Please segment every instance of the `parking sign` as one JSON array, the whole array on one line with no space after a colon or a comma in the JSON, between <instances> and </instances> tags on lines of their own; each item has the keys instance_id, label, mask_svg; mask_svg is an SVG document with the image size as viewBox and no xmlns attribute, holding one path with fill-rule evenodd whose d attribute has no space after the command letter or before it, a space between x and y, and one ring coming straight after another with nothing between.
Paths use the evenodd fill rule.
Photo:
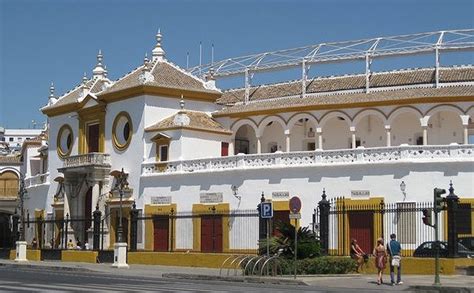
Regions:
<instances>
[{"instance_id":1,"label":"parking sign","mask_svg":"<svg viewBox=\"0 0 474 293\"><path fill-rule=\"evenodd\" d=\"M264 202L262 203L261 204L261 218L272 218L273 216L273 209L272 202Z\"/></svg>"}]
</instances>

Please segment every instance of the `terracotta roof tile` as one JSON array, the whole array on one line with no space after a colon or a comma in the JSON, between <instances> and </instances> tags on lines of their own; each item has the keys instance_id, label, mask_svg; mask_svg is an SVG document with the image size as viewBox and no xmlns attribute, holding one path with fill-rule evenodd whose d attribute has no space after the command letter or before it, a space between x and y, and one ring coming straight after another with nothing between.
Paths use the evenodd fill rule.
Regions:
<instances>
[{"instance_id":1,"label":"terracotta roof tile","mask_svg":"<svg viewBox=\"0 0 474 293\"><path fill-rule=\"evenodd\" d=\"M213 115L217 116L226 115L228 114L261 111L271 109L283 109L293 107L320 105L328 105L347 104L405 100L417 98L455 97L460 97L464 96L469 97L474 97L474 85L456 85L439 88L411 88L381 91L353 93L329 94L309 95L304 98L297 96L251 102L245 105L239 103L231 107L227 107Z\"/></svg>"},{"instance_id":2,"label":"terracotta roof tile","mask_svg":"<svg viewBox=\"0 0 474 293\"><path fill-rule=\"evenodd\" d=\"M435 83L435 69L426 68L424 69L418 69L388 72L373 73L370 77L370 88L390 87L406 85L429 84ZM308 80L306 93L321 93L351 90L365 89L365 74L348 76L319 78ZM277 98L291 96L301 95L301 81L292 81L292 82L252 87L250 89L249 101ZM457 82L474 81L474 67L453 67L440 69L440 82ZM242 88L225 91L217 103L225 105L233 104L244 100L245 89Z\"/></svg>"},{"instance_id":3,"label":"terracotta roof tile","mask_svg":"<svg viewBox=\"0 0 474 293\"><path fill-rule=\"evenodd\" d=\"M146 83L146 85L153 86L188 90L202 92L219 93L219 91L206 88L204 82L181 69L177 66L167 61L159 61L153 64L150 72L155 79ZM143 85L140 81L140 76L143 72L143 65L142 65L114 83L111 87L100 94L106 94L122 90L133 87Z\"/></svg>"},{"instance_id":4,"label":"terracotta roof tile","mask_svg":"<svg viewBox=\"0 0 474 293\"><path fill-rule=\"evenodd\" d=\"M160 131L172 129L178 129L180 128L197 130L206 131L218 132L227 134L231 134L232 132L224 127L207 114L203 112L183 110L152 125L146 128L145 131ZM175 122L176 115L186 114L189 118L189 124L184 126L178 125Z\"/></svg>"}]
</instances>

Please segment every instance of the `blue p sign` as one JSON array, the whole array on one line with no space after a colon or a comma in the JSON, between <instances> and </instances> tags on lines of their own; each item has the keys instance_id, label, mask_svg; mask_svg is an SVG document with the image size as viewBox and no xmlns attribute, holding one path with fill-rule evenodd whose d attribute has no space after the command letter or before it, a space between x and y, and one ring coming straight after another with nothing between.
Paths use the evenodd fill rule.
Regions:
<instances>
[{"instance_id":1,"label":"blue p sign","mask_svg":"<svg viewBox=\"0 0 474 293\"><path fill-rule=\"evenodd\" d=\"M261 204L261 218L272 218L273 216L273 211L272 202L264 202L262 203Z\"/></svg>"}]
</instances>

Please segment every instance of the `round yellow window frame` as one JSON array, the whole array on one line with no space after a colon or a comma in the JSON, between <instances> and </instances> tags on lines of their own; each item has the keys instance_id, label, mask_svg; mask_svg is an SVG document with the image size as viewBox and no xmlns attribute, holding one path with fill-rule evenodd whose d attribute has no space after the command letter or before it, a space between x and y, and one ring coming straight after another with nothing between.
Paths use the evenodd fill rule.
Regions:
<instances>
[{"instance_id":1,"label":"round yellow window frame","mask_svg":"<svg viewBox=\"0 0 474 293\"><path fill-rule=\"evenodd\" d=\"M57 137L57 152L59 157L63 158L68 157L71 153L73 147L74 141L74 135L71 127L67 124L65 124L59 129ZM65 132L65 131L69 131L70 138L70 142L68 144L68 137L64 137L66 145L70 144L69 145L68 149L63 149L62 143L63 141L63 136Z\"/></svg>"},{"instance_id":2,"label":"round yellow window frame","mask_svg":"<svg viewBox=\"0 0 474 293\"><path fill-rule=\"evenodd\" d=\"M132 136L133 132L133 126L132 121L130 116L127 112L123 111L118 113L114 120L112 130L112 136L113 144L116 149L120 151L127 149L131 141ZM128 122L128 136L129 137L125 138L124 128ZM120 132L122 132L123 136L119 137ZM117 129L118 126L122 129Z\"/></svg>"}]
</instances>

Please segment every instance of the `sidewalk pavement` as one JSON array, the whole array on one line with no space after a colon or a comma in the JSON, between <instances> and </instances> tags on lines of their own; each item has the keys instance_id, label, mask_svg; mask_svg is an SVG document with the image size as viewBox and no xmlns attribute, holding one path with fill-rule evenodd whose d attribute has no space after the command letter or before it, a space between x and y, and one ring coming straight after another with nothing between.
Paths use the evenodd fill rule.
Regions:
<instances>
[{"instance_id":1,"label":"sidewalk pavement","mask_svg":"<svg viewBox=\"0 0 474 293\"><path fill-rule=\"evenodd\" d=\"M241 276L235 276L233 269L228 272L225 268L220 275L220 269L188 267L158 266L160 265L132 265L127 269L120 269L114 268L109 264L99 264L43 261L39 262L17 263L11 260L4 260L0 259L0 266L25 266L35 268L43 268L53 270L60 270L93 272L123 276L159 278L187 279L198 280L214 280L265 283L276 283L290 285L305 285L322 287L360 290L369 289L380 289L380 291L398 291L437 292L474 292L474 276L457 275L445 276L440 276L442 287L440 288L433 287L434 276L430 275L406 275L402 276L404 284L395 286L390 286L390 277L387 273L384 276L385 283L380 286L376 284L376 275L355 274L339 275L310 275L298 276L295 281L292 276L273 278L246 277L244 281Z\"/></svg>"}]
</instances>

